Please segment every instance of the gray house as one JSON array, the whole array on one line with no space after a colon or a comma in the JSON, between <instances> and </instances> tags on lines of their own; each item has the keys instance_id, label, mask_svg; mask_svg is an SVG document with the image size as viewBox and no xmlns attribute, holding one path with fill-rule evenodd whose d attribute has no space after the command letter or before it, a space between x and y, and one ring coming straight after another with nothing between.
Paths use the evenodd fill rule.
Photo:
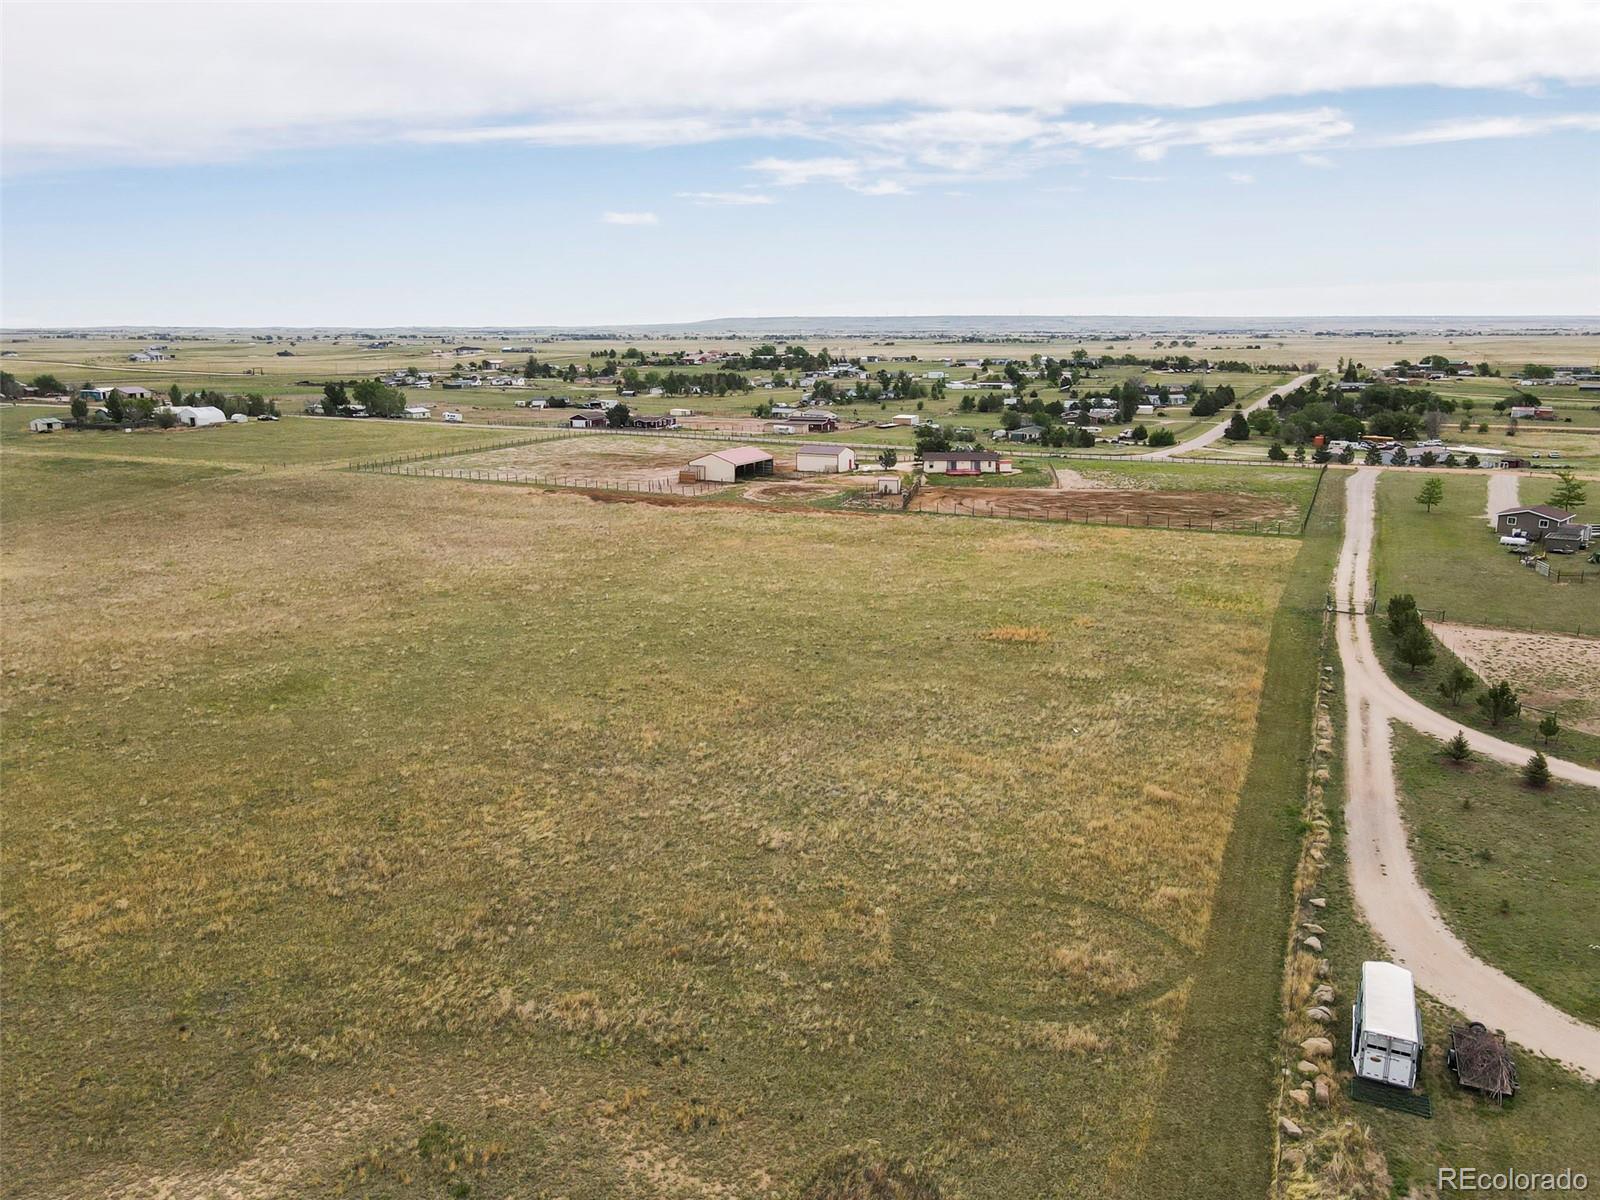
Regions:
<instances>
[{"instance_id":1,"label":"gray house","mask_svg":"<svg viewBox=\"0 0 1600 1200\"><path fill-rule=\"evenodd\" d=\"M1502 536L1521 536L1533 541L1542 541L1554 531L1559 530L1570 533L1582 527L1573 526L1574 514L1546 505L1532 505L1506 510L1496 514L1496 530Z\"/></svg>"}]
</instances>

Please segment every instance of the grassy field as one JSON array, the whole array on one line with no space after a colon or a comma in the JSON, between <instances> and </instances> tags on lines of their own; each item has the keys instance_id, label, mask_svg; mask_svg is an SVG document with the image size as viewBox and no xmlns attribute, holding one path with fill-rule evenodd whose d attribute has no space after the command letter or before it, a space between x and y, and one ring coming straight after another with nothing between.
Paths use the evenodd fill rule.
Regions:
<instances>
[{"instance_id":1,"label":"grassy field","mask_svg":"<svg viewBox=\"0 0 1600 1200\"><path fill-rule=\"evenodd\" d=\"M1411 593L1424 610L1444 610L1444 619L1467 624L1572 633L1600 632L1600 577L1585 585L1555 584L1537 575L1499 545L1484 516L1487 498L1487 476L1439 474L1445 489L1445 501L1430 513L1413 501L1427 474L1408 471L1386 472L1378 487L1378 527L1375 554L1376 588L1380 609L1390 595ZM1523 504L1546 501L1554 481L1524 478L1519 495ZM1600 496L1591 494L1589 508L1578 518L1600 521ZM1575 555L1559 564L1564 570L1582 568Z\"/></svg>"},{"instance_id":2,"label":"grassy field","mask_svg":"<svg viewBox=\"0 0 1600 1200\"><path fill-rule=\"evenodd\" d=\"M1290 886L1300 831L1295 807L1286 800L1305 788L1312 742L1311 720L1322 655L1323 599L1341 538L1344 478L1332 477L1320 492L1274 620L1259 721L1249 767L1227 849L1210 934L1198 962L1189 1005L1176 1041L1150 1143L1138 1174L1140 1196L1177 1198L1265 1196L1269 1189L1271 1124L1265 1119L1277 1082L1255 1052L1220 1054L1220 1046L1270 1047L1280 1019L1277 1002L1282 972L1282 931L1291 905Z\"/></svg>"},{"instance_id":3,"label":"grassy field","mask_svg":"<svg viewBox=\"0 0 1600 1200\"><path fill-rule=\"evenodd\" d=\"M63 430L46 434L27 433L27 422L43 410L27 406L0 411L0 436L10 454L43 454L55 459L67 457L227 464L241 466L278 466L338 462L419 451L453 452L528 435L394 420L356 420L287 416L276 422L253 422L200 429L143 429L132 432Z\"/></svg>"},{"instance_id":4,"label":"grassy field","mask_svg":"<svg viewBox=\"0 0 1600 1200\"><path fill-rule=\"evenodd\" d=\"M1356 1154L1344 1153L1340 1161L1324 1162L1320 1169L1327 1177L1345 1180L1345 1190L1314 1195L1431 1195L1439 1167L1476 1167L1484 1172L1539 1169L1550 1163L1586 1173L1590 1181L1600 1176L1600 1147L1591 1132L1600 1126L1600 1089L1534 1056L1518 1053L1520 1093L1503 1108L1459 1088L1443 1062L1450 1024L1463 1018L1423 996L1425 1049L1421 1081L1433 1100L1432 1120L1350 1101L1341 1091L1349 1072L1341 1059L1340 1088L1333 1117L1369 1132L1380 1153L1386 1179L1377 1179ZM1340 1024L1330 1033L1336 1047L1349 1044L1349 1003L1363 960L1384 956L1355 912L1345 864L1342 807L1332 806L1334 841L1322 879L1328 906L1317 918L1327 931L1323 939L1340 999ZM1330 759L1330 799L1343 793L1342 752ZM1342 689L1336 687L1332 699L1337 709ZM1483 1195L1508 1196L1513 1193L1484 1191ZM1466 814L1474 821L1494 814ZM1489 1013L1469 1015L1490 1020Z\"/></svg>"},{"instance_id":5,"label":"grassy field","mask_svg":"<svg viewBox=\"0 0 1600 1200\"><path fill-rule=\"evenodd\" d=\"M1516 769L1481 759L1459 766L1447 760L1442 743L1400 727L1395 734L1396 765L1413 850L1420 873L1452 929L1479 955L1566 1011L1592 1023L1600 1023L1600 952L1593 935L1600 926L1600 858L1574 849L1600 846L1600 791L1557 782L1542 790L1525 787Z\"/></svg>"},{"instance_id":6,"label":"grassy field","mask_svg":"<svg viewBox=\"0 0 1600 1200\"><path fill-rule=\"evenodd\" d=\"M1275 603L1300 542L1229 538L1226 573L1215 570L1218 539L1155 532L842 517L608 502L518 489L314 470L220 475L208 461L165 463L156 504L73 505L85 474L6 454L5 623L4 1055L7 1189L98 1197L129 1187L403 1197L783 1194L848 1150L912 1162L957 1195L1034 1197L1051 1191L1136 1196L1140 1151L1195 980L1252 741ZM370 426L288 421L215 434L320 438Z\"/></svg>"}]
</instances>

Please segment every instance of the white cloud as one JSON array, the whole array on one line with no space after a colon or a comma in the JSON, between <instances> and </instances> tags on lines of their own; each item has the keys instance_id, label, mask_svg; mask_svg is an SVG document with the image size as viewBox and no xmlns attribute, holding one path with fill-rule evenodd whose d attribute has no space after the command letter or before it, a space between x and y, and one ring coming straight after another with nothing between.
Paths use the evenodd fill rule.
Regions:
<instances>
[{"instance_id":1,"label":"white cloud","mask_svg":"<svg viewBox=\"0 0 1600 1200\"><path fill-rule=\"evenodd\" d=\"M626 211L607 211L602 214L600 220L604 223L625 226L652 226L659 223L657 215L653 212L643 211L632 212Z\"/></svg>"},{"instance_id":2,"label":"white cloud","mask_svg":"<svg viewBox=\"0 0 1600 1200\"><path fill-rule=\"evenodd\" d=\"M1335 164L1333 159L1327 155L1310 153L1303 153L1298 156L1299 161L1304 165L1320 169L1332 169Z\"/></svg>"},{"instance_id":3,"label":"white cloud","mask_svg":"<svg viewBox=\"0 0 1600 1200\"><path fill-rule=\"evenodd\" d=\"M1237 185L1249 185L1255 183L1255 175L1243 172L1229 172L1225 175L1228 181Z\"/></svg>"},{"instance_id":4,"label":"white cloud","mask_svg":"<svg viewBox=\"0 0 1600 1200\"><path fill-rule=\"evenodd\" d=\"M676 192L677 198L689 200L698 205L705 206L751 206L770 205L776 203L775 197L761 193L745 191L746 192Z\"/></svg>"},{"instance_id":5,"label":"white cloud","mask_svg":"<svg viewBox=\"0 0 1600 1200\"><path fill-rule=\"evenodd\" d=\"M1145 184L1154 184L1166 182L1167 177L1155 175L1112 175L1107 177L1115 181Z\"/></svg>"},{"instance_id":6,"label":"white cloud","mask_svg":"<svg viewBox=\"0 0 1600 1200\"><path fill-rule=\"evenodd\" d=\"M890 1L849 10L823 4L509 5L469 3L372 6L352 4L95 5L10 4L1 49L7 166L221 161L277 151L386 142L663 146L770 136L813 136L864 154L904 158L904 171L1013 172L1105 139L1152 161L1173 146L1195 145L1219 156L1303 152L1338 140L1341 117L1251 128L1252 118L1089 125L1078 143L1062 114L1089 104L1184 110L1394 87L1493 88L1536 95L1542 85L1600 83L1600 19L1584 0L1518 5L1409 0L1355 6L1324 0L1291 6L1256 0L1200 5L1152 1L1138 8ZM150 86L62 86L61 63L78 79L122 79L131 61ZM927 111L931 64L937 67L938 111ZM593 46L627 70L597 69Z\"/></svg>"},{"instance_id":7,"label":"white cloud","mask_svg":"<svg viewBox=\"0 0 1600 1200\"><path fill-rule=\"evenodd\" d=\"M1376 144L1388 146L1407 146L1477 140L1529 137L1565 131L1600 132L1600 113L1473 118L1439 122L1414 130L1378 138Z\"/></svg>"}]
</instances>

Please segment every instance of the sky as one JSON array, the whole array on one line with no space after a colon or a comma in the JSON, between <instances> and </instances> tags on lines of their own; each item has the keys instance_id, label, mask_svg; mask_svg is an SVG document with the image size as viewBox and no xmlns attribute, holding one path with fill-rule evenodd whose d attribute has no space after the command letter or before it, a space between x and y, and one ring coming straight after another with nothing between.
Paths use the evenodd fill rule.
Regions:
<instances>
[{"instance_id":1,"label":"sky","mask_svg":"<svg viewBox=\"0 0 1600 1200\"><path fill-rule=\"evenodd\" d=\"M1292 3L985 4L5 4L0 17L0 323L6 325L541 326L671 322L749 315L1600 315L1600 4L1401 0Z\"/></svg>"}]
</instances>

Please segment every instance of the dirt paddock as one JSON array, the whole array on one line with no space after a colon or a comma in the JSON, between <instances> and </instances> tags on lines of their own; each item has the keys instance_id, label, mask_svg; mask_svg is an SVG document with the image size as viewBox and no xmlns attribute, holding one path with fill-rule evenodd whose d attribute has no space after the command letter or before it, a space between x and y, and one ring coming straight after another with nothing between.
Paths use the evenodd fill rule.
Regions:
<instances>
[{"instance_id":1,"label":"dirt paddock","mask_svg":"<svg viewBox=\"0 0 1600 1200\"><path fill-rule=\"evenodd\" d=\"M1445 646L1484 680L1507 680L1515 685L1527 703L1538 708L1559 710L1568 726L1585 732L1600 733L1600 639L1500 630L1430 621L1429 627Z\"/></svg>"},{"instance_id":2,"label":"dirt paddock","mask_svg":"<svg viewBox=\"0 0 1600 1200\"><path fill-rule=\"evenodd\" d=\"M1273 498L1214 491L1138 490L1099 488L1077 490L924 486L910 505L913 511L1159 526L1232 526L1241 523L1291 523L1299 516L1291 507Z\"/></svg>"}]
</instances>

